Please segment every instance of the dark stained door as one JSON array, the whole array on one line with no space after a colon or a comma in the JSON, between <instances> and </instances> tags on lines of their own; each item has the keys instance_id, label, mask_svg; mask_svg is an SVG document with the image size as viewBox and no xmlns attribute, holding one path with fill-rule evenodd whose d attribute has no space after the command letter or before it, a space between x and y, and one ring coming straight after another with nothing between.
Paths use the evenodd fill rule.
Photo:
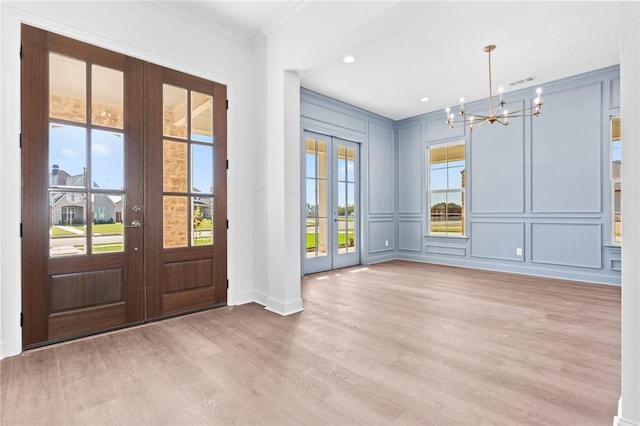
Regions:
<instances>
[{"instance_id":1,"label":"dark stained door","mask_svg":"<svg viewBox=\"0 0 640 426\"><path fill-rule=\"evenodd\" d=\"M143 320L144 250L142 228L126 227L134 221L142 222L143 188L143 131L142 122L143 62L125 56L24 25L22 31L22 199L22 254L23 346L27 347L46 341L54 341Z\"/></svg>"},{"instance_id":2,"label":"dark stained door","mask_svg":"<svg viewBox=\"0 0 640 426\"><path fill-rule=\"evenodd\" d=\"M27 348L139 323L152 319L226 304L226 87L25 25L22 29L22 230L22 254L23 346Z\"/></svg>"},{"instance_id":3,"label":"dark stained door","mask_svg":"<svg viewBox=\"0 0 640 426\"><path fill-rule=\"evenodd\" d=\"M151 64L146 64L146 143L145 160L148 177L145 184L147 216L145 225L147 242L147 316L151 319L226 304L226 259L227 234L226 219L226 86Z\"/></svg>"}]
</instances>

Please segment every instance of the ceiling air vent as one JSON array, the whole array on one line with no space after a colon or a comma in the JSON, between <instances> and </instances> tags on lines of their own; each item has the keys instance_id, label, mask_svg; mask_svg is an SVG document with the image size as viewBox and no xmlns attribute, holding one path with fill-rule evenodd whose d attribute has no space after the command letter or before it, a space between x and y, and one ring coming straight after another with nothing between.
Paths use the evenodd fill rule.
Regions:
<instances>
[{"instance_id":1,"label":"ceiling air vent","mask_svg":"<svg viewBox=\"0 0 640 426\"><path fill-rule=\"evenodd\" d=\"M536 77L534 76L530 76L532 77L529 77L509 83L509 86L513 87L516 86L526 84L535 80L536 80Z\"/></svg>"}]
</instances>

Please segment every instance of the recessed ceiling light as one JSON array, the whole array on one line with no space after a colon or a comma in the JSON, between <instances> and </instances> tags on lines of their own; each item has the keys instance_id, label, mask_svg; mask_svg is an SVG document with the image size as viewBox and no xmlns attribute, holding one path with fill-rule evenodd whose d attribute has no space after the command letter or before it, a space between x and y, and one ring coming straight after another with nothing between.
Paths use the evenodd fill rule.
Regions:
<instances>
[{"instance_id":1,"label":"recessed ceiling light","mask_svg":"<svg viewBox=\"0 0 640 426\"><path fill-rule=\"evenodd\" d=\"M343 62L349 64L355 62L355 58L351 55L348 55L343 57Z\"/></svg>"},{"instance_id":2,"label":"recessed ceiling light","mask_svg":"<svg viewBox=\"0 0 640 426\"><path fill-rule=\"evenodd\" d=\"M423 97L421 98L420 99L421 102L426 102L430 100L428 97Z\"/></svg>"}]
</instances>

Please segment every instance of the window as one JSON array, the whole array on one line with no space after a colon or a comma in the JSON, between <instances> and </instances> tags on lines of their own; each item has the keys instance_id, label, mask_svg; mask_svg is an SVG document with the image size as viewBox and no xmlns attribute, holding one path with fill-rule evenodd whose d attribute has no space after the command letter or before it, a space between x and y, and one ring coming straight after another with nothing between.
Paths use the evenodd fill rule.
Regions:
<instances>
[{"instance_id":1,"label":"window","mask_svg":"<svg viewBox=\"0 0 640 426\"><path fill-rule=\"evenodd\" d=\"M616 116L611 118L611 172L610 177L611 183L613 228L612 233L612 242L615 244L621 244L621 178L620 174L621 162L621 152L620 117Z\"/></svg>"},{"instance_id":2,"label":"window","mask_svg":"<svg viewBox=\"0 0 640 426\"><path fill-rule=\"evenodd\" d=\"M464 194L465 186L465 145L463 141L432 146L428 148L428 195L427 200L429 208L429 235L436 236L465 236L464 222L465 200Z\"/></svg>"}]
</instances>

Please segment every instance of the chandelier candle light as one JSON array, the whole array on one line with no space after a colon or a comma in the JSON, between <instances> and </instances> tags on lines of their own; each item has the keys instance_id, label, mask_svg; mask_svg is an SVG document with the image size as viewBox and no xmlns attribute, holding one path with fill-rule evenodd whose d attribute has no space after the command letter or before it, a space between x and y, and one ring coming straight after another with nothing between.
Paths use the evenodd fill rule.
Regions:
<instances>
[{"instance_id":1,"label":"chandelier candle light","mask_svg":"<svg viewBox=\"0 0 640 426\"><path fill-rule=\"evenodd\" d=\"M459 113L460 117L456 119L455 114L451 112L451 108L447 107L445 110L447 118L447 123L451 129L455 128L456 124L463 123L463 125L468 124L471 132L475 122L480 124L497 122L506 126L509 118L522 117L539 116L542 104L541 97L541 88L536 89L536 97L534 100L534 105L517 111L511 112L507 111L504 107L506 103L503 97L504 90L501 86L498 90L499 94L499 101L495 110L493 110L493 97L492 86L491 63L491 52L495 50L496 45L489 45L484 47L484 51L488 54L489 86L489 111L488 115L480 115L476 114L472 115L466 114L464 110L464 98L460 98L460 108Z\"/></svg>"}]
</instances>

